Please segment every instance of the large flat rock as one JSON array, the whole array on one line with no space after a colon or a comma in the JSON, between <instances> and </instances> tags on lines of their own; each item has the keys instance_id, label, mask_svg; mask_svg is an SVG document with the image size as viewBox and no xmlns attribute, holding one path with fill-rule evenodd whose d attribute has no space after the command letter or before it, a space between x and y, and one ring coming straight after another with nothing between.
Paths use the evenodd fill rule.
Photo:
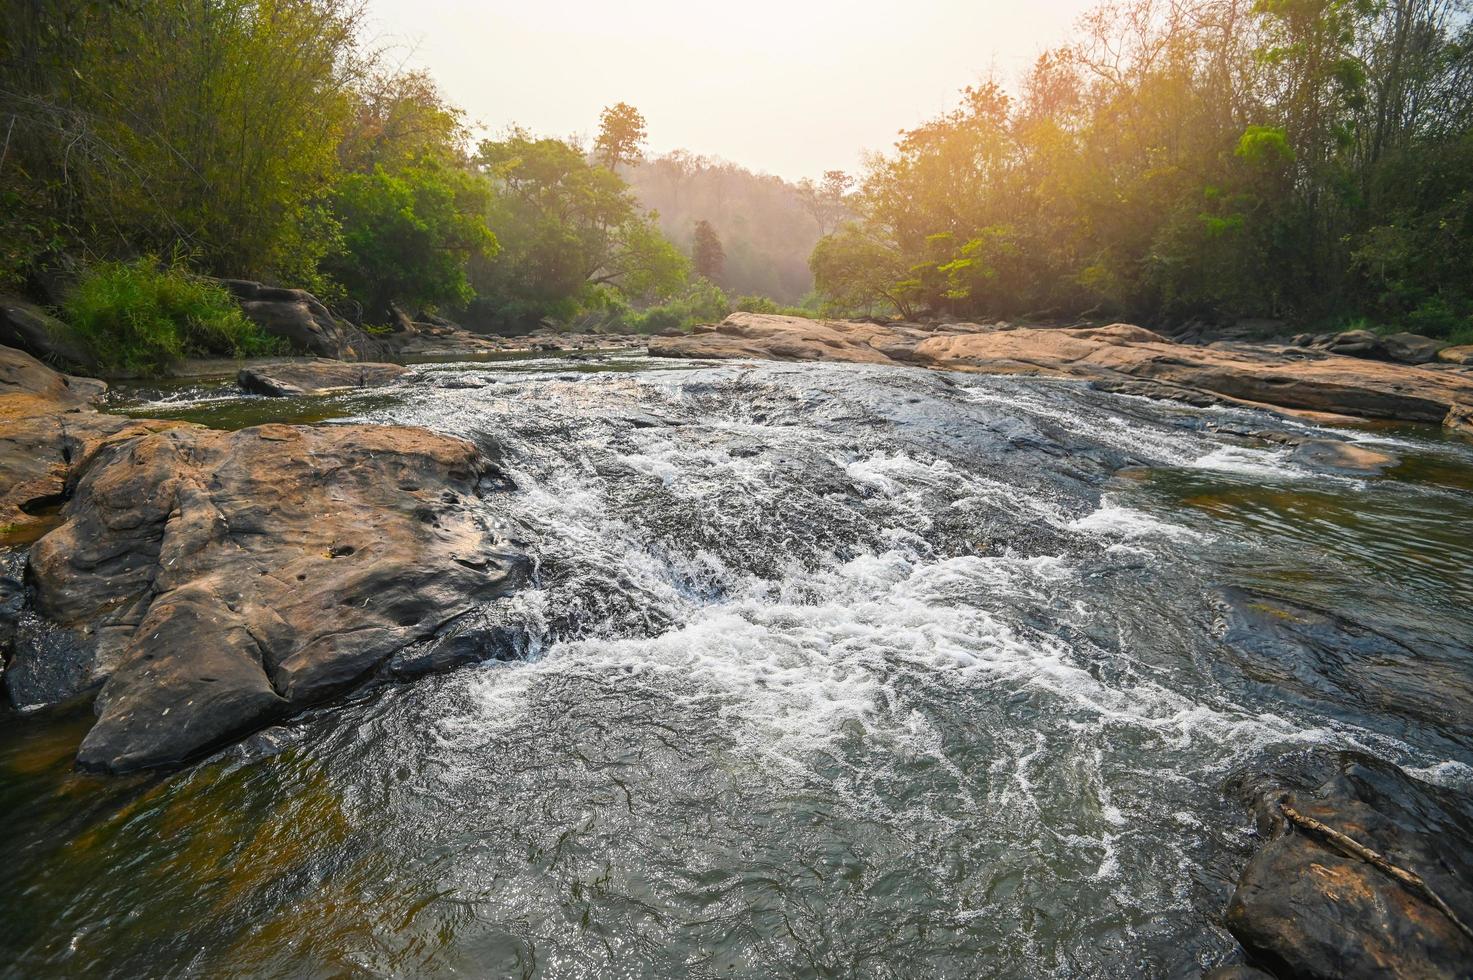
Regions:
<instances>
[{"instance_id":1,"label":"large flat rock","mask_svg":"<svg viewBox=\"0 0 1473 980\"><path fill-rule=\"evenodd\" d=\"M1217 344L1205 347L1178 344L1143 328L1125 324L1075 329L1040 329L954 324L933 327L736 313L712 331L676 338L655 338L649 352L657 357L752 358L910 363L944 370L1030 374L1088 379L1108 385L1133 385L1141 393L1192 401L1195 393L1239 403L1363 417L1442 423L1458 416L1459 406L1473 405L1473 373L1442 365L1416 365L1370 360L1290 347Z\"/></svg>"},{"instance_id":2,"label":"large flat rock","mask_svg":"<svg viewBox=\"0 0 1473 980\"><path fill-rule=\"evenodd\" d=\"M237 381L246 391L273 397L286 397L317 394L340 389L382 386L398 379L408 369L398 364L373 362L348 362L326 359L313 359L304 361L275 363L245 367L238 372Z\"/></svg>"},{"instance_id":3,"label":"large flat rock","mask_svg":"<svg viewBox=\"0 0 1473 980\"><path fill-rule=\"evenodd\" d=\"M30 557L35 609L43 619L29 634L23 622L7 684L12 701L29 704L59 701L100 686L97 722L81 745L78 760L83 767L115 771L176 763L356 684L406 647L425 642L470 610L519 586L528 562L486 527L476 496L487 465L471 443L413 428L368 426L300 427L273 425L232 432L180 428L113 443L98 450L81 472L61 525L34 544Z\"/></svg>"}]
</instances>

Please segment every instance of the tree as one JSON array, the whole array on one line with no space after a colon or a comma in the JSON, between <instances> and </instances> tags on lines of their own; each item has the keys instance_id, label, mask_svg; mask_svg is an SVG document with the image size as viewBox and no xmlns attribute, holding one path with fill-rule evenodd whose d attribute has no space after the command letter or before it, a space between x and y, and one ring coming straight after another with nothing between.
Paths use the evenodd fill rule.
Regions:
<instances>
[{"instance_id":1,"label":"tree","mask_svg":"<svg viewBox=\"0 0 1473 980\"><path fill-rule=\"evenodd\" d=\"M647 137L645 118L638 110L623 101L603 110L600 119L600 132L595 144L595 153L600 162L613 172L622 164L631 164L642 160L644 143Z\"/></svg>"},{"instance_id":2,"label":"tree","mask_svg":"<svg viewBox=\"0 0 1473 980\"><path fill-rule=\"evenodd\" d=\"M338 147L338 158L344 170L365 173L381 166L390 172L431 160L456 166L464 162L468 135L462 111L448 102L427 72L372 72L352 92L352 114Z\"/></svg>"},{"instance_id":3,"label":"tree","mask_svg":"<svg viewBox=\"0 0 1473 980\"><path fill-rule=\"evenodd\" d=\"M309 278L335 236L320 204L336 169L335 150L350 111L350 89L363 69L356 46L358 8L354 0L160 0L148 3L98 3L91 0L3 0L0 9L0 119L6 120L3 233L12 221L20 238L31 239L41 229L28 260L58 248L103 257L186 251L206 268L223 274Z\"/></svg>"},{"instance_id":4,"label":"tree","mask_svg":"<svg viewBox=\"0 0 1473 980\"><path fill-rule=\"evenodd\" d=\"M696 275L714 282L720 281L725 258L723 246L716 232L709 222L703 219L696 223L692 251L692 263Z\"/></svg>"},{"instance_id":5,"label":"tree","mask_svg":"<svg viewBox=\"0 0 1473 980\"><path fill-rule=\"evenodd\" d=\"M333 195L333 208L342 226L343 250L327 262L327 269L363 303L367 319L383 323L391 317L391 303L424 306L467 303L474 295L466 273L470 260L495 256L499 242L485 222L490 189L482 176L431 162L390 173L381 166L368 173L350 173L340 181Z\"/></svg>"},{"instance_id":6,"label":"tree","mask_svg":"<svg viewBox=\"0 0 1473 980\"><path fill-rule=\"evenodd\" d=\"M841 170L828 170L818 184L806 178L798 183L799 196L804 208L818 225L820 237L827 235L851 213L845 198L855 183L854 178Z\"/></svg>"},{"instance_id":7,"label":"tree","mask_svg":"<svg viewBox=\"0 0 1473 980\"><path fill-rule=\"evenodd\" d=\"M897 248L866 233L859 225L851 224L819 241L809 260L817 287L841 313L869 312L877 304L888 304L903 318L912 318L914 310L905 281L909 271Z\"/></svg>"},{"instance_id":8,"label":"tree","mask_svg":"<svg viewBox=\"0 0 1473 980\"><path fill-rule=\"evenodd\" d=\"M477 292L498 305L498 316L521 320L571 316L593 287L611 286L630 296L659 296L676 290L685 280L685 261L647 216L640 213L623 179L605 167L591 165L578 149L560 140L535 137L515 129L502 139L482 141L475 158L476 166L489 178L493 191L488 220L504 246L500 254L473 264L472 280Z\"/></svg>"}]
</instances>

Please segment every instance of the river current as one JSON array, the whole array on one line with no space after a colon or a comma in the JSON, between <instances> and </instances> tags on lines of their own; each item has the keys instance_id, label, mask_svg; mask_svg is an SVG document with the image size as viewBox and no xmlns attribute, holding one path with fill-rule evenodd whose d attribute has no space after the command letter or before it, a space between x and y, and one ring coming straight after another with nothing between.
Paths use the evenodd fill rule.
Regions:
<instances>
[{"instance_id":1,"label":"river current","mask_svg":"<svg viewBox=\"0 0 1473 980\"><path fill-rule=\"evenodd\" d=\"M657 363L631 354L420 365L401 387L301 401L268 401L209 386L129 393L119 410L233 426L281 418L410 423L465 437L484 447L512 492L489 498L486 520L535 556L535 586L484 611L517 637L499 660L406 684L370 687L174 774L106 779L70 771L88 710L1 718L0 976L457 975L480 977L1192 977L1236 948L1218 921L1253 841L1250 817L1223 784L1267 759L1328 747L1366 750L1431 781L1473 792L1473 747L1443 731L1264 678L1226 652L1213 596L1225 586L1256 590L1402 635L1438 636L1473 661L1473 446L1427 429L1355 428L1328 433L1402 458L1385 477L1339 476L1296 463L1289 449L1247 433L1311 434L1310 425L1251 411L1196 409L1095 392L1080 383L855 365Z\"/></svg>"}]
</instances>

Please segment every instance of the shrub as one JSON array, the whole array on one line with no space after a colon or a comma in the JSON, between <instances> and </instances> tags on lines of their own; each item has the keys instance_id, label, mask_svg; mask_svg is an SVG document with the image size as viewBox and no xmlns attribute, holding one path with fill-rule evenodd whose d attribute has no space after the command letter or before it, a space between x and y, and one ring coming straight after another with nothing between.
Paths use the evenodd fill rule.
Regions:
<instances>
[{"instance_id":1,"label":"shrub","mask_svg":"<svg viewBox=\"0 0 1473 980\"><path fill-rule=\"evenodd\" d=\"M62 312L78 340L90 350L100 366L111 371L148 374L161 373L183 357L216 355L246 356L276 353L285 348L281 340L264 334L259 327L246 319L230 294L222 287L177 268L162 266L155 258L147 257L131 262L101 263L88 269L65 302Z\"/></svg>"}]
</instances>

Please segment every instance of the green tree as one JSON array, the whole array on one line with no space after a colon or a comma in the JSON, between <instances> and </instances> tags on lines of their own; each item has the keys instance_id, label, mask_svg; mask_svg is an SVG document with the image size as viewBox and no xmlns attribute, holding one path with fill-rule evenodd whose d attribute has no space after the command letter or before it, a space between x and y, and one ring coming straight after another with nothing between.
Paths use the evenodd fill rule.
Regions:
<instances>
[{"instance_id":1,"label":"green tree","mask_svg":"<svg viewBox=\"0 0 1473 980\"><path fill-rule=\"evenodd\" d=\"M327 262L328 270L363 304L366 318L382 323L390 317L392 304L419 306L466 303L474 294L466 274L471 259L493 257L499 244L483 218L489 206L489 187L479 175L430 162L390 173L380 166L369 173L350 173L341 180L333 196L333 208L342 226L343 252Z\"/></svg>"},{"instance_id":2,"label":"green tree","mask_svg":"<svg viewBox=\"0 0 1473 980\"><path fill-rule=\"evenodd\" d=\"M161 0L139 4L5 0L0 5L0 116L8 129L2 176L8 202L18 209L7 221L31 244L29 261L40 260L46 251L69 250L120 256L184 249L209 270L236 275L310 277L318 258L333 247L334 227L320 206L336 169L335 150L350 110L349 91L361 69L356 44L358 6L351 0Z\"/></svg>"},{"instance_id":3,"label":"green tree","mask_svg":"<svg viewBox=\"0 0 1473 980\"><path fill-rule=\"evenodd\" d=\"M888 305L903 318L914 316L914 308L906 281L909 270L897 248L870 235L858 225L850 224L818 242L810 259L816 287L837 311L847 313L870 312L877 306Z\"/></svg>"},{"instance_id":4,"label":"green tree","mask_svg":"<svg viewBox=\"0 0 1473 980\"><path fill-rule=\"evenodd\" d=\"M595 286L615 287L628 296L657 298L677 290L685 278L685 261L647 216L640 213L626 185L612 170L591 164L578 149L561 140L536 138L515 130L502 139L481 142L475 162L494 187L488 216L504 247L498 255L473 264L473 283L478 293L497 305L504 317L521 320L570 317Z\"/></svg>"},{"instance_id":5,"label":"green tree","mask_svg":"<svg viewBox=\"0 0 1473 980\"><path fill-rule=\"evenodd\" d=\"M701 219L695 226L692 250L692 261L694 272L698 276L714 282L720 281L725 260L725 253L720 240L715 230L707 220Z\"/></svg>"}]
</instances>

